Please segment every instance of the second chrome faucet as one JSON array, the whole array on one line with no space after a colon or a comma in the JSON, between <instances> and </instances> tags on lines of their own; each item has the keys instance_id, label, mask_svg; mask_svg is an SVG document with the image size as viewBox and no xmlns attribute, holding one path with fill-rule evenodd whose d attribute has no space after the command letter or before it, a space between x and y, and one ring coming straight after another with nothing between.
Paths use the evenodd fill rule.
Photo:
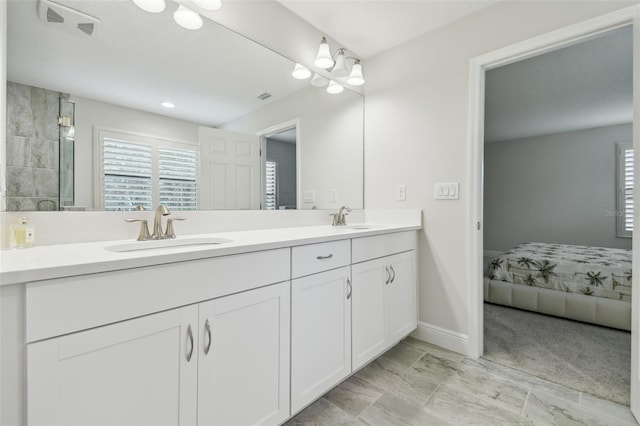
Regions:
<instances>
[{"instance_id":1,"label":"second chrome faucet","mask_svg":"<svg viewBox=\"0 0 640 426\"><path fill-rule=\"evenodd\" d=\"M185 220L185 218L168 218L167 220L166 231L163 232L162 225L162 217L170 215L171 213L165 205L161 204L156 209L154 219L153 228L153 233L149 234L148 223L146 219L125 219L126 222L141 222L140 231L137 240L140 241L177 238L173 226L173 221L178 220Z\"/></svg>"}]
</instances>

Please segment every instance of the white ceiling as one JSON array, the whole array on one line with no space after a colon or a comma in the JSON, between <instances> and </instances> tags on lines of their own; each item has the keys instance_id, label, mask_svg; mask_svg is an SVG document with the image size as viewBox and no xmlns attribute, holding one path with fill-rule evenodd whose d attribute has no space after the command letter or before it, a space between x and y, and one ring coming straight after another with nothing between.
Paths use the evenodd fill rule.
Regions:
<instances>
[{"instance_id":1,"label":"white ceiling","mask_svg":"<svg viewBox=\"0 0 640 426\"><path fill-rule=\"evenodd\" d=\"M332 38L341 42L343 46L365 59L426 33L444 26L496 3L499 0L323 0L277 0L284 6Z\"/></svg>"},{"instance_id":2,"label":"white ceiling","mask_svg":"<svg viewBox=\"0 0 640 426\"><path fill-rule=\"evenodd\" d=\"M166 11L158 14L144 12L131 1L54 0L60 3L100 19L103 25L90 37L71 25L46 23L38 19L37 0L14 0L8 2L7 70L8 80L170 116L216 127L308 86L308 82L293 79L290 75L293 65L291 61L207 19L201 29L193 31L182 29L171 19L177 4L169 1ZM169 111L159 106L162 101L171 101L177 106ZM265 91L274 95L265 102L256 98Z\"/></svg>"},{"instance_id":3,"label":"white ceiling","mask_svg":"<svg viewBox=\"0 0 640 426\"><path fill-rule=\"evenodd\" d=\"M492 142L631 122L633 118L632 47L632 27L626 27L588 41L488 71L486 75L485 112L485 141Z\"/></svg>"}]
</instances>

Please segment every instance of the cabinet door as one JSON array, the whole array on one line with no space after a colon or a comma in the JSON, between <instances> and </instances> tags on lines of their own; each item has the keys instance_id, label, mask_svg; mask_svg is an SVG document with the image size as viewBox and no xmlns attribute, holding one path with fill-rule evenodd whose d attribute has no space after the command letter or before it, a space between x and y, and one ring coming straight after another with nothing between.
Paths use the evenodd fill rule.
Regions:
<instances>
[{"instance_id":1,"label":"cabinet door","mask_svg":"<svg viewBox=\"0 0 640 426\"><path fill-rule=\"evenodd\" d=\"M200 304L200 337L198 388L198 425L232 425L279 424L289 417L289 363L290 341L290 284L286 282L224 297Z\"/></svg>"},{"instance_id":2,"label":"cabinet door","mask_svg":"<svg viewBox=\"0 0 640 426\"><path fill-rule=\"evenodd\" d=\"M386 258L388 263L391 276L388 285L385 286L386 293L385 297L386 311L386 333L388 346L394 344L417 327L417 296L415 270L415 252L411 251Z\"/></svg>"},{"instance_id":3,"label":"cabinet door","mask_svg":"<svg viewBox=\"0 0 640 426\"><path fill-rule=\"evenodd\" d=\"M28 424L33 425L173 425L195 424L197 377L197 306L186 307L29 344L27 348L28 392Z\"/></svg>"},{"instance_id":4,"label":"cabinet door","mask_svg":"<svg viewBox=\"0 0 640 426\"><path fill-rule=\"evenodd\" d=\"M381 353L386 349L385 326L385 287L390 278L387 267L387 259L383 258L358 264L352 266L353 289L352 306L353 358L353 369L355 370L361 367Z\"/></svg>"},{"instance_id":5,"label":"cabinet door","mask_svg":"<svg viewBox=\"0 0 640 426\"><path fill-rule=\"evenodd\" d=\"M292 415L334 386L351 373L351 289L349 267L337 269L294 280L292 284L292 328L291 391Z\"/></svg>"}]
</instances>

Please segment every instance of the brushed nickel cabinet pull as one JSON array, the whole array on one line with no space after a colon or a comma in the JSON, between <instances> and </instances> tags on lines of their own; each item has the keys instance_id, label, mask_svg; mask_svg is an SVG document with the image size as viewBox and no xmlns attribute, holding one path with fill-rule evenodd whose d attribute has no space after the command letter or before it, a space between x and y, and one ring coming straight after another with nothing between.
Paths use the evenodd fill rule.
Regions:
<instances>
[{"instance_id":1,"label":"brushed nickel cabinet pull","mask_svg":"<svg viewBox=\"0 0 640 426\"><path fill-rule=\"evenodd\" d=\"M386 275L387 275L385 283L386 284L388 285L391 279L391 275L388 267L386 265L385 267Z\"/></svg>"},{"instance_id":2,"label":"brushed nickel cabinet pull","mask_svg":"<svg viewBox=\"0 0 640 426\"><path fill-rule=\"evenodd\" d=\"M189 325L187 329L187 334L189 345L189 349L186 358L188 363L191 359L193 354L194 348L194 340L191 325Z\"/></svg>"},{"instance_id":3,"label":"brushed nickel cabinet pull","mask_svg":"<svg viewBox=\"0 0 640 426\"><path fill-rule=\"evenodd\" d=\"M390 282L393 283L395 279L396 274L394 268L393 270L393 266L390 266L390 269L392 273L392 276Z\"/></svg>"},{"instance_id":4,"label":"brushed nickel cabinet pull","mask_svg":"<svg viewBox=\"0 0 640 426\"><path fill-rule=\"evenodd\" d=\"M316 256L317 260L324 260L329 259L333 257L333 254L328 254L330 255L322 256Z\"/></svg>"},{"instance_id":5,"label":"brushed nickel cabinet pull","mask_svg":"<svg viewBox=\"0 0 640 426\"><path fill-rule=\"evenodd\" d=\"M207 319L205 322L205 330L207 338L207 342L204 348L204 353L206 356L209 352L212 344L212 340L211 327L209 320Z\"/></svg>"},{"instance_id":6,"label":"brushed nickel cabinet pull","mask_svg":"<svg viewBox=\"0 0 640 426\"><path fill-rule=\"evenodd\" d=\"M347 299L348 301L351 297L352 293L352 287L351 282L349 278L347 278L347 284L348 288Z\"/></svg>"}]
</instances>

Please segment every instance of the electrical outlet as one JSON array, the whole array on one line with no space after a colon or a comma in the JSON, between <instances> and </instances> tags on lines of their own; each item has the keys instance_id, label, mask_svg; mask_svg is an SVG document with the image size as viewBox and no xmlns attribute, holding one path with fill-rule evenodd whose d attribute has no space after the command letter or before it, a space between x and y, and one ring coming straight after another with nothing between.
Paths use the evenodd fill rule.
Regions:
<instances>
[{"instance_id":1,"label":"electrical outlet","mask_svg":"<svg viewBox=\"0 0 640 426\"><path fill-rule=\"evenodd\" d=\"M397 185L396 190L396 200L399 201L405 201L406 199L406 185Z\"/></svg>"},{"instance_id":2,"label":"electrical outlet","mask_svg":"<svg viewBox=\"0 0 640 426\"><path fill-rule=\"evenodd\" d=\"M303 202L306 203L314 203L315 201L315 191L311 190L307 191L304 191L303 194Z\"/></svg>"}]
</instances>

